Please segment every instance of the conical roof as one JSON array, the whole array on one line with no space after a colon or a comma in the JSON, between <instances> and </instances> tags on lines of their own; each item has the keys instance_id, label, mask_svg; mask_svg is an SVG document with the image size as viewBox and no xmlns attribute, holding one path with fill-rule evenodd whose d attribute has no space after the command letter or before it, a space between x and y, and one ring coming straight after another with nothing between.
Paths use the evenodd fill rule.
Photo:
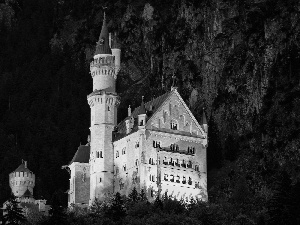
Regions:
<instances>
[{"instance_id":1,"label":"conical roof","mask_svg":"<svg viewBox=\"0 0 300 225\"><path fill-rule=\"evenodd\" d=\"M104 12L103 26L102 24L102 27L101 32L99 37L99 41L97 43L95 54L95 55L100 54L112 54L111 47L110 49L109 42L109 35L107 26L106 21L106 17Z\"/></svg>"},{"instance_id":2,"label":"conical roof","mask_svg":"<svg viewBox=\"0 0 300 225\"><path fill-rule=\"evenodd\" d=\"M22 164L13 172L26 172L30 173L31 172L27 167L27 165L24 165L27 163L24 161L22 161Z\"/></svg>"}]
</instances>

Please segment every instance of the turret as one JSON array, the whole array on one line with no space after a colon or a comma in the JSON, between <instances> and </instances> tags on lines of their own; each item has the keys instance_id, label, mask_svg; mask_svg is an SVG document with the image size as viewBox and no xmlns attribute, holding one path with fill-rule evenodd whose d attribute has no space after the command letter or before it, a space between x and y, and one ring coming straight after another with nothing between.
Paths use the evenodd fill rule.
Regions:
<instances>
[{"instance_id":1,"label":"turret","mask_svg":"<svg viewBox=\"0 0 300 225\"><path fill-rule=\"evenodd\" d=\"M116 40L113 41L113 44L109 44L110 40L107 26L106 22L105 13L104 16L103 23L102 27L98 43L97 41L96 49L94 55L93 60L90 64L90 70L93 80L93 91L98 90L105 90L111 92L115 92L115 81L120 68L120 53L121 51L118 44Z\"/></svg>"},{"instance_id":2,"label":"turret","mask_svg":"<svg viewBox=\"0 0 300 225\"><path fill-rule=\"evenodd\" d=\"M22 160L22 163L16 170L9 174L9 183L13 194L17 197L21 197L26 193L28 196L28 193L33 194L33 189L35 185L35 176L27 167L27 162Z\"/></svg>"},{"instance_id":3,"label":"turret","mask_svg":"<svg viewBox=\"0 0 300 225\"><path fill-rule=\"evenodd\" d=\"M139 112L138 119L138 125L139 129L141 129L145 128L146 120L146 110L143 98L145 97L143 95L142 97L142 101Z\"/></svg>"},{"instance_id":4,"label":"turret","mask_svg":"<svg viewBox=\"0 0 300 225\"><path fill-rule=\"evenodd\" d=\"M90 65L91 74L93 79L93 92L88 96L88 100L91 110L91 125L90 130L91 134L90 151L90 158L89 162L91 166L90 169L90 203L91 205L95 198L100 198L108 192L112 192L112 184L114 167L113 160L112 132L117 124L117 107L119 103L119 98L115 89L116 78L120 68L120 50L115 43L111 43L104 14L103 23L93 60Z\"/></svg>"},{"instance_id":5,"label":"turret","mask_svg":"<svg viewBox=\"0 0 300 225\"><path fill-rule=\"evenodd\" d=\"M208 133L208 126L206 117L204 109L203 108L202 122L203 127L206 134Z\"/></svg>"}]
</instances>

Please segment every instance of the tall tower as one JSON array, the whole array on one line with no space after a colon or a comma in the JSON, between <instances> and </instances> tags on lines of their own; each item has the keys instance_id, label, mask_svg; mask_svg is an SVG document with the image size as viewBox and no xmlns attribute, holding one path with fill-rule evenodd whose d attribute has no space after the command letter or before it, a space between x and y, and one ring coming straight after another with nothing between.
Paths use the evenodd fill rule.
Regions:
<instances>
[{"instance_id":1,"label":"tall tower","mask_svg":"<svg viewBox=\"0 0 300 225\"><path fill-rule=\"evenodd\" d=\"M9 181L12 192L16 197L22 197L26 192L26 194L30 193L32 196L33 192L33 189L35 185L35 176L27 167L27 161L23 161L22 159L22 163L16 170L9 174Z\"/></svg>"},{"instance_id":2,"label":"tall tower","mask_svg":"<svg viewBox=\"0 0 300 225\"><path fill-rule=\"evenodd\" d=\"M107 27L105 13L99 40L97 43L96 49L93 60L90 64L90 70L93 80L93 92L87 97L91 110L91 125L90 130L91 134L90 151L90 200L89 204L91 205L95 198L102 198L106 193L113 192L113 181L114 163L112 139L112 133L117 123L117 106L120 101L115 89L117 75L120 68L120 50L115 41L111 43L111 39Z\"/></svg>"}]
</instances>

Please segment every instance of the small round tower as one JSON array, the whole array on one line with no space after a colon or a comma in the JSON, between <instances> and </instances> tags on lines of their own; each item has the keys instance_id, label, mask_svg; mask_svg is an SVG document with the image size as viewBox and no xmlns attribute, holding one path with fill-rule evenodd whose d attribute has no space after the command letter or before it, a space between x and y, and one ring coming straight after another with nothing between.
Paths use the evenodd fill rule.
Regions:
<instances>
[{"instance_id":1,"label":"small round tower","mask_svg":"<svg viewBox=\"0 0 300 225\"><path fill-rule=\"evenodd\" d=\"M27 196L29 190L32 196L33 194L33 189L35 185L35 177L34 173L27 168L27 161L23 161L22 159L22 163L16 170L9 174L9 183L13 194L17 197L22 197L25 193L27 190Z\"/></svg>"}]
</instances>

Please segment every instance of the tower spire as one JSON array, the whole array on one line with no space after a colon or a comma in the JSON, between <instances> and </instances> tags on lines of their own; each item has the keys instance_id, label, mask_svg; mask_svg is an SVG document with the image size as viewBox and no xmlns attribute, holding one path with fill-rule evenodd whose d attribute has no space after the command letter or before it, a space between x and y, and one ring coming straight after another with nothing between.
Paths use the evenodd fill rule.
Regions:
<instances>
[{"instance_id":1,"label":"tower spire","mask_svg":"<svg viewBox=\"0 0 300 225\"><path fill-rule=\"evenodd\" d=\"M111 47L110 49L109 42L109 35L107 26L106 21L106 15L105 11L106 7L103 7L104 13L102 28L100 33L99 40L97 43L95 54L95 55L102 54L112 54Z\"/></svg>"}]
</instances>

